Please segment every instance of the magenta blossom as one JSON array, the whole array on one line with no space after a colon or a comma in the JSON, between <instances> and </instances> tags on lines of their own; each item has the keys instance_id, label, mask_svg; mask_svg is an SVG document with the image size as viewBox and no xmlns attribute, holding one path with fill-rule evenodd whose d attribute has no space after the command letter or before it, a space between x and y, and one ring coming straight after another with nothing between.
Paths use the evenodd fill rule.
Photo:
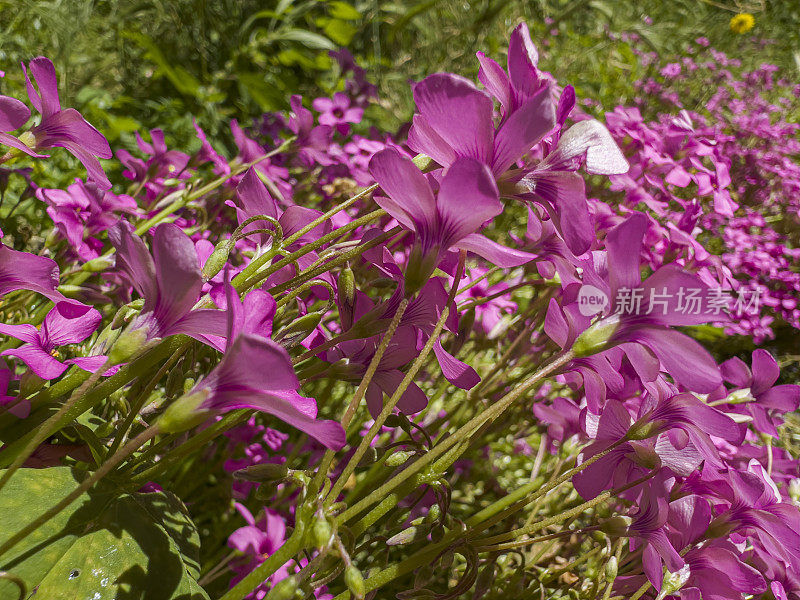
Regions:
<instances>
[{"instance_id":1,"label":"magenta blossom","mask_svg":"<svg viewBox=\"0 0 800 600\"><path fill-rule=\"evenodd\" d=\"M57 289L59 282L59 267L52 259L15 250L0 243L0 298L11 292L19 290L27 290L36 292L55 302L58 309L66 318L81 316L88 311L89 307L77 301L65 298Z\"/></svg>"},{"instance_id":2,"label":"magenta blossom","mask_svg":"<svg viewBox=\"0 0 800 600\"><path fill-rule=\"evenodd\" d=\"M347 133L349 127L348 123L359 123L363 115L363 108L355 107L351 106L349 97L345 94L341 92L336 92L332 98L327 98L321 97L314 100L312 104L314 109L320 113L319 120L320 124L325 126L336 127L343 135Z\"/></svg>"},{"instance_id":3,"label":"magenta blossom","mask_svg":"<svg viewBox=\"0 0 800 600\"><path fill-rule=\"evenodd\" d=\"M20 347L5 350L0 355L17 357L23 362L37 375L43 379L50 380L60 376L68 368L68 364L75 364L86 371L94 371L102 366L106 360L106 356L90 356L73 358L65 361L59 360L57 348L64 345L80 343L85 340L96 330L102 319L100 313L92 308L80 316L73 318L65 318L58 309L54 308L45 317L42 327L38 330L33 325L27 324L16 325L0 324L0 333L16 338L24 342Z\"/></svg>"},{"instance_id":4,"label":"magenta blossom","mask_svg":"<svg viewBox=\"0 0 800 600\"><path fill-rule=\"evenodd\" d=\"M104 243L97 236L112 227L119 221L121 213L135 214L137 207L135 200L127 195L117 195L110 191L101 189L91 182L85 183L78 179L65 190L40 188L36 190L36 197L48 204L47 212L63 236L81 260L87 261L98 257Z\"/></svg>"},{"instance_id":5,"label":"magenta blossom","mask_svg":"<svg viewBox=\"0 0 800 600\"><path fill-rule=\"evenodd\" d=\"M416 168L410 159L401 155L396 149L388 148L375 154L370 162L370 171L387 196L377 196L375 201L403 226L415 232L416 238L406 277L408 292L417 291L434 270L447 250L454 248L475 252L497 265L506 267L524 264L534 256L504 247L476 233L484 224L502 212L495 183L487 167L470 158L462 158L453 163L444 174L439 185L438 193L434 193L431 181ZM409 274L413 283L409 285Z\"/></svg>"},{"instance_id":6,"label":"magenta blossom","mask_svg":"<svg viewBox=\"0 0 800 600\"><path fill-rule=\"evenodd\" d=\"M770 353L762 349L757 349L752 356L752 370L740 359L735 357L724 362L720 367L724 379L740 388L740 392L732 392L735 397L730 399L734 402L748 400L744 405L744 409L753 419L753 424L757 430L778 438L777 426L782 422L777 415L795 411L800 403L800 386L791 384L775 385L780 373L778 363Z\"/></svg>"},{"instance_id":7,"label":"magenta blossom","mask_svg":"<svg viewBox=\"0 0 800 600\"><path fill-rule=\"evenodd\" d=\"M419 112L414 117L408 140L409 147L428 156L447 168L459 158L471 158L490 167L492 173L498 177L546 136L556 124L556 114L549 87L543 88L517 108L496 132L492 118L494 109L491 97L465 78L447 73L438 73L428 77L414 86L413 95Z\"/></svg>"},{"instance_id":8,"label":"magenta blossom","mask_svg":"<svg viewBox=\"0 0 800 600\"><path fill-rule=\"evenodd\" d=\"M275 416L310 436L329 448L338 450L345 445L345 431L337 421L316 420L317 407L314 399L304 397L297 393L300 384L295 373L291 360L284 348L272 340L257 334L244 331L261 328L257 323L262 322L269 309L251 311L259 316L255 319L243 311L248 307L241 302L232 287L226 286L227 305L226 334L227 342L223 358L210 373L193 388L183 399L189 402L196 398L201 401L192 408L199 416L206 412L225 412L238 409L255 409ZM164 414L170 422L170 410L181 416L182 411L179 400Z\"/></svg>"},{"instance_id":9,"label":"magenta blossom","mask_svg":"<svg viewBox=\"0 0 800 600\"><path fill-rule=\"evenodd\" d=\"M116 266L144 300L144 305L132 324L133 329L144 329L148 340L180 334L186 334L206 343L208 335L222 336L225 332L226 320L223 311L193 308L198 299L203 283L198 256L191 240L180 228L173 224L162 224L156 227L153 237L153 252L151 256L141 238L135 234L130 224L122 221L109 231L109 238L116 249Z\"/></svg>"},{"instance_id":10,"label":"magenta blossom","mask_svg":"<svg viewBox=\"0 0 800 600\"><path fill-rule=\"evenodd\" d=\"M29 63L31 73L39 88L38 92L30 79L24 64L22 66L26 81L29 99L42 116L40 123L31 129L24 141L4 133L0 133L0 143L13 147L34 157L42 158L35 150L54 147L63 147L75 156L86 168L90 178L102 189L109 189L111 185L97 158L112 159L112 153L107 140L102 134L85 120L77 110L71 108L61 109L55 69L51 61L44 57L37 57ZM21 103L5 97L0 97L0 131L9 131L20 127L30 118L30 111Z\"/></svg>"}]
</instances>

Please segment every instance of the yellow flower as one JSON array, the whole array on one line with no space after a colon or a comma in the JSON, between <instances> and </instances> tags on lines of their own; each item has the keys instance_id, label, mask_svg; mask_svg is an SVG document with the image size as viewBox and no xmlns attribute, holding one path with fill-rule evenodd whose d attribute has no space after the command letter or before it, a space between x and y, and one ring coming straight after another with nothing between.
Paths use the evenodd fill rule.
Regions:
<instances>
[{"instance_id":1,"label":"yellow flower","mask_svg":"<svg viewBox=\"0 0 800 600\"><path fill-rule=\"evenodd\" d=\"M751 30L755 24L755 20L752 14L748 13L738 13L730 21L730 30L737 34L742 34Z\"/></svg>"}]
</instances>

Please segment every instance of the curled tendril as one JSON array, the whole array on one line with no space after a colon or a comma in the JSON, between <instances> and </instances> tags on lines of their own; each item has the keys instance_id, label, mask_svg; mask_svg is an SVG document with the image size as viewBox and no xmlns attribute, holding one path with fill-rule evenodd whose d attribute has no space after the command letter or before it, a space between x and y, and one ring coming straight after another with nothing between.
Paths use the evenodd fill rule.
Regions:
<instances>
[{"instance_id":1,"label":"curled tendril","mask_svg":"<svg viewBox=\"0 0 800 600\"><path fill-rule=\"evenodd\" d=\"M245 237L255 234L263 234L268 235L272 238L274 243L279 247L282 245L284 237L282 228L278 220L267 215L257 215L247 219L240 224L234 232L231 239L235 242ZM242 232L245 227L257 221L266 221L272 225L273 229L262 228L246 232Z\"/></svg>"},{"instance_id":2,"label":"curled tendril","mask_svg":"<svg viewBox=\"0 0 800 600\"><path fill-rule=\"evenodd\" d=\"M334 308L336 293L332 285L326 281L319 279L313 279L304 283L285 295L277 301L277 308L280 309L286 306L291 300L299 297L300 295L314 287L319 286L326 288L329 294L329 297L324 308L316 311L324 314Z\"/></svg>"},{"instance_id":3,"label":"curled tendril","mask_svg":"<svg viewBox=\"0 0 800 600\"><path fill-rule=\"evenodd\" d=\"M18 588L19 592L18 600L22 600L26 597L27 593L27 587L22 579L12 574L5 571L0 571L0 580L4 580L8 581L12 583Z\"/></svg>"}]
</instances>

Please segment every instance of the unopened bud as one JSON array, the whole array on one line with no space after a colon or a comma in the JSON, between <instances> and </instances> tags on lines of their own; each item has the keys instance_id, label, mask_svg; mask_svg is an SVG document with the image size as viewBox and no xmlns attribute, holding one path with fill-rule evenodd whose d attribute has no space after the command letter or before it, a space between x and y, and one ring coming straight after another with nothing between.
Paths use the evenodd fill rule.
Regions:
<instances>
[{"instance_id":1,"label":"unopened bud","mask_svg":"<svg viewBox=\"0 0 800 600\"><path fill-rule=\"evenodd\" d=\"M290 576L276 583L269 591L265 599L266 600L293 600L299 590L299 587L296 579L294 576Z\"/></svg>"},{"instance_id":2,"label":"unopened bud","mask_svg":"<svg viewBox=\"0 0 800 600\"><path fill-rule=\"evenodd\" d=\"M355 277L352 269L348 266L343 269L338 277L337 288L337 296L340 306L349 308L353 306L355 302L355 294L356 290L355 283Z\"/></svg>"},{"instance_id":3,"label":"unopened bud","mask_svg":"<svg viewBox=\"0 0 800 600\"><path fill-rule=\"evenodd\" d=\"M208 391L204 389L181 397L171 404L159 418L156 424L161 432L166 433L179 433L187 430L203 422L207 417L209 412L200 408L202 404L208 397Z\"/></svg>"},{"instance_id":4,"label":"unopened bud","mask_svg":"<svg viewBox=\"0 0 800 600\"><path fill-rule=\"evenodd\" d=\"M413 541L416 537L419 530L417 526L412 526L391 537L386 541L386 545L391 546L398 546L407 544Z\"/></svg>"},{"instance_id":5,"label":"unopened bud","mask_svg":"<svg viewBox=\"0 0 800 600\"><path fill-rule=\"evenodd\" d=\"M655 600L662 600L667 597L671 596L681 589L687 582L691 574L690 566L687 564L675 573L667 571L664 576L661 590Z\"/></svg>"},{"instance_id":6,"label":"unopened bud","mask_svg":"<svg viewBox=\"0 0 800 600\"><path fill-rule=\"evenodd\" d=\"M202 275L205 280L210 280L220 272L224 267L228 260L230 252L233 246L233 242L229 238L221 241L216 245L214 250L206 261L202 269Z\"/></svg>"},{"instance_id":7,"label":"unopened bud","mask_svg":"<svg viewBox=\"0 0 800 600\"><path fill-rule=\"evenodd\" d=\"M441 513L441 508L439 504L435 504L430 507L425 519L428 523L432 523L440 519Z\"/></svg>"},{"instance_id":8,"label":"unopened bud","mask_svg":"<svg viewBox=\"0 0 800 600\"><path fill-rule=\"evenodd\" d=\"M605 521L599 526L599 530L607 534L612 537L620 537L626 535L632 522L632 518L627 516L617 515Z\"/></svg>"},{"instance_id":9,"label":"unopened bud","mask_svg":"<svg viewBox=\"0 0 800 600\"><path fill-rule=\"evenodd\" d=\"M102 256L90 260L83 264L81 268L84 271L93 273L98 272L102 272L108 269L113 264L113 260L108 257L102 257Z\"/></svg>"},{"instance_id":10,"label":"unopened bud","mask_svg":"<svg viewBox=\"0 0 800 600\"><path fill-rule=\"evenodd\" d=\"M611 556L608 560L605 565L604 570L606 581L612 581L616 578L618 571L618 561L616 556Z\"/></svg>"},{"instance_id":11,"label":"unopened bud","mask_svg":"<svg viewBox=\"0 0 800 600\"><path fill-rule=\"evenodd\" d=\"M315 547L321 550L329 546L333 536L333 530L329 522L323 517L318 516L315 520L312 526L312 540Z\"/></svg>"},{"instance_id":12,"label":"unopened bud","mask_svg":"<svg viewBox=\"0 0 800 600\"><path fill-rule=\"evenodd\" d=\"M107 356L111 365L121 364L128 361L132 356L145 347L148 338L146 329L141 327L134 329L127 329L121 333L112 346Z\"/></svg>"},{"instance_id":13,"label":"unopened bud","mask_svg":"<svg viewBox=\"0 0 800 600\"><path fill-rule=\"evenodd\" d=\"M276 481L285 478L288 473L288 469L285 464L271 463L265 463L261 464L253 465L238 470L233 473L234 478L253 482Z\"/></svg>"},{"instance_id":14,"label":"unopened bud","mask_svg":"<svg viewBox=\"0 0 800 600\"><path fill-rule=\"evenodd\" d=\"M366 593L366 588L362 573L353 565L351 564L346 567L344 574L344 581L353 596L355 600L363 600Z\"/></svg>"},{"instance_id":15,"label":"unopened bud","mask_svg":"<svg viewBox=\"0 0 800 600\"><path fill-rule=\"evenodd\" d=\"M620 325L619 321L620 319L619 315L611 315L611 316L600 320L592 325L580 334L573 344L572 350L576 358L590 356L596 354L608 348L610 342Z\"/></svg>"},{"instance_id":16,"label":"unopened bud","mask_svg":"<svg viewBox=\"0 0 800 600\"><path fill-rule=\"evenodd\" d=\"M405 463L415 453L408 451L399 451L392 454L386 459L385 464L390 467L397 467Z\"/></svg>"},{"instance_id":17,"label":"unopened bud","mask_svg":"<svg viewBox=\"0 0 800 600\"><path fill-rule=\"evenodd\" d=\"M318 312L311 312L297 319L284 328L275 336L275 340L279 342L283 347L290 348L299 343L311 334L321 321L323 315Z\"/></svg>"},{"instance_id":18,"label":"unopened bud","mask_svg":"<svg viewBox=\"0 0 800 600\"><path fill-rule=\"evenodd\" d=\"M795 478L790 481L788 488L788 493L791 499L796 503L800 502L800 479Z\"/></svg>"},{"instance_id":19,"label":"unopened bud","mask_svg":"<svg viewBox=\"0 0 800 600\"><path fill-rule=\"evenodd\" d=\"M412 160L414 164L420 171L425 172L429 171L436 167L435 161L430 157L424 154L420 153L415 156Z\"/></svg>"}]
</instances>

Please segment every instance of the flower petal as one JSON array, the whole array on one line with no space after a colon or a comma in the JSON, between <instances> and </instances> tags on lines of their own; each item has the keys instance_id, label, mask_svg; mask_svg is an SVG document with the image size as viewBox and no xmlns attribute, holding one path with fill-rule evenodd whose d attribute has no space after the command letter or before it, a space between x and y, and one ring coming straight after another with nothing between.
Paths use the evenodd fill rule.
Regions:
<instances>
[{"instance_id":1,"label":"flower petal","mask_svg":"<svg viewBox=\"0 0 800 600\"><path fill-rule=\"evenodd\" d=\"M450 73L437 73L429 76L414 86L413 95L419 111L433 130L452 147L457 155L476 159L485 164L492 163L494 127L492 120L493 104L489 95L475 87L473 83L465 78Z\"/></svg>"}]
</instances>

